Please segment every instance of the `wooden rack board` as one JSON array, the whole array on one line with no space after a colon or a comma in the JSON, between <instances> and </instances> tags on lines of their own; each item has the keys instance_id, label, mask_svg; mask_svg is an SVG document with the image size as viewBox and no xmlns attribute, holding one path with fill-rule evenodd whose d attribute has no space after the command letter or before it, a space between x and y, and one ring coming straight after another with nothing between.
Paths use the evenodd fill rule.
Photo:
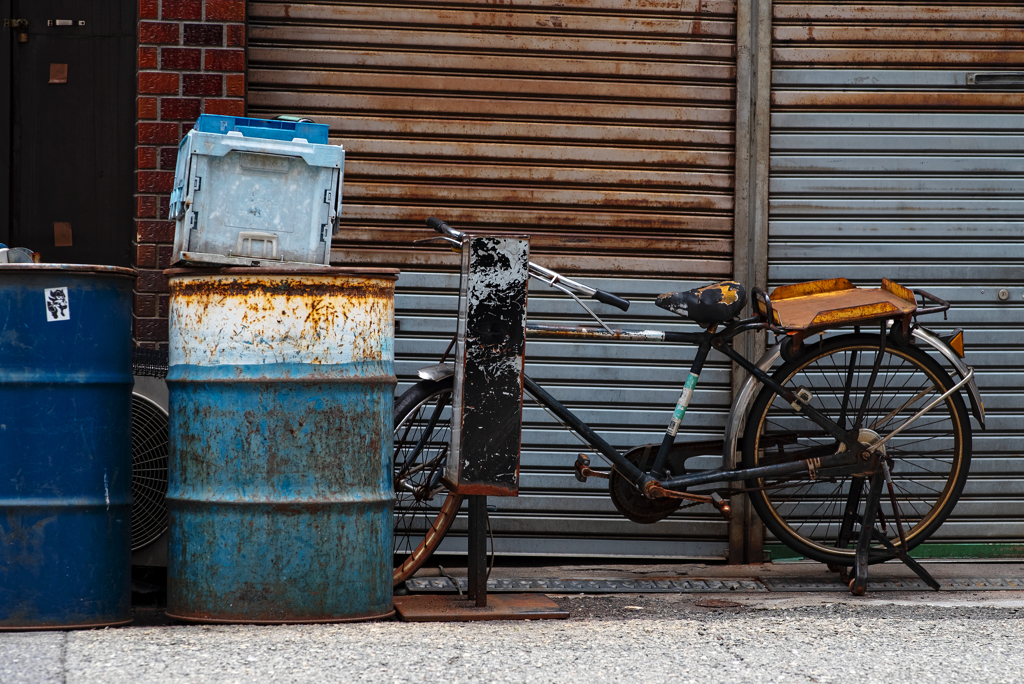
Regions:
<instances>
[{"instance_id":1,"label":"wooden rack board","mask_svg":"<svg viewBox=\"0 0 1024 684\"><path fill-rule=\"evenodd\" d=\"M845 277L777 287L770 297L776 324L792 332L822 330L833 327L866 323L889 319L905 319L918 309L914 293L891 280L883 279L880 288L857 288Z\"/></svg>"}]
</instances>

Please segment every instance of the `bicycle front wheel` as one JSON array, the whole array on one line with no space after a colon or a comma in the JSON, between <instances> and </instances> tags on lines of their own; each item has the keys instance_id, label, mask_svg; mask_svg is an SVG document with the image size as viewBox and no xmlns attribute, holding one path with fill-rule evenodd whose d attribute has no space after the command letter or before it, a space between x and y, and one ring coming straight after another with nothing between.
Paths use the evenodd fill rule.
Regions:
<instances>
[{"instance_id":1,"label":"bicycle front wheel","mask_svg":"<svg viewBox=\"0 0 1024 684\"><path fill-rule=\"evenodd\" d=\"M878 336L857 334L832 337L819 344L809 345L803 356L782 366L772 378L789 389L806 388L812 395L811 405L846 430L858 429L863 443L871 443L895 430L955 384L939 364L917 347L887 347L881 354L876 377L870 381L880 349ZM901 546L894 513L899 512L908 551L924 541L947 519L964 487L971 458L971 428L967 410L959 393L951 395L883 446L895 492L896 508L888 491L884 486L879 520L892 544ZM761 520L777 539L804 557L836 565L853 565L860 516L870 485L865 477L847 476L811 479L808 473L779 479L747 480L750 499ZM745 468L836 454L841 445L836 440L766 387L761 390L748 413L741 460ZM879 546L871 551L873 562L893 557Z\"/></svg>"},{"instance_id":2,"label":"bicycle front wheel","mask_svg":"<svg viewBox=\"0 0 1024 684\"><path fill-rule=\"evenodd\" d=\"M396 497L394 520L394 542L395 564L393 579L395 585L405 581L414 574L437 548L456 516L463 497L447 489L441 481L447 459L451 429L451 401L453 394L453 378L418 382L395 401L394 422L394 486Z\"/></svg>"}]
</instances>

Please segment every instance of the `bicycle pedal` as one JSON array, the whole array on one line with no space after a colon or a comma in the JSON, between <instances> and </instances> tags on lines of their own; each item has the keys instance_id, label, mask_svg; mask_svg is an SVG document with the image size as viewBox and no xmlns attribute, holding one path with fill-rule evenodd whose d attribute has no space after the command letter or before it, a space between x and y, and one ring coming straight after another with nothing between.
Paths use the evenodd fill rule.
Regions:
<instances>
[{"instance_id":1,"label":"bicycle pedal","mask_svg":"<svg viewBox=\"0 0 1024 684\"><path fill-rule=\"evenodd\" d=\"M586 482L588 478L586 474L585 475L582 468L589 468L590 460L586 455L581 453L577 457L574 467L575 478L580 482Z\"/></svg>"},{"instance_id":2,"label":"bicycle pedal","mask_svg":"<svg viewBox=\"0 0 1024 684\"><path fill-rule=\"evenodd\" d=\"M581 482L586 482L589 477L594 477L604 479L610 479L610 473L592 470L590 467L590 459L584 454L579 454L574 467L576 479Z\"/></svg>"}]
</instances>

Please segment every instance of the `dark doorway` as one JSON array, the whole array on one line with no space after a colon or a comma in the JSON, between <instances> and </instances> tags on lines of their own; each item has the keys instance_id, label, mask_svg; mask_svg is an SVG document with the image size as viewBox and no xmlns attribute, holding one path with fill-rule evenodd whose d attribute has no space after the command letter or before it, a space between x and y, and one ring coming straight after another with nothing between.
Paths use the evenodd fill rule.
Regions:
<instances>
[{"instance_id":1,"label":"dark doorway","mask_svg":"<svg viewBox=\"0 0 1024 684\"><path fill-rule=\"evenodd\" d=\"M0 242L39 251L46 262L129 265L132 233L136 21L136 0L0 0L0 9L6 22L0 47Z\"/></svg>"}]
</instances>

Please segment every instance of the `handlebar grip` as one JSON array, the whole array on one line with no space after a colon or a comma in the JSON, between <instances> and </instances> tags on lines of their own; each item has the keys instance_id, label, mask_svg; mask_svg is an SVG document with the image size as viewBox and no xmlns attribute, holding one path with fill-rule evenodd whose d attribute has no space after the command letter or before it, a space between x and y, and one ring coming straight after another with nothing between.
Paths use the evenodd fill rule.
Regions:
<instances>
[{"instance_id":1,"label":"handlebar grip","mask_svg":"<svg viewBox=\"0 0 1024 684\"><path fill-rule=\"evenodd\" d=\"M609 305L614 306L623 311L628 311L630 305L629 301L608 292L600 290L596 290L592 297L592 298Z\"/></svg>"},{"instance_id":2,"label":"handlebar grip","mask_svg":"<svg viewBox=\"0 0 1024 684\"><path fill-rule=\"evenodd\" d=\"M447 235L456 235L459 233L445 222L434 217L428 217L426 221L427 226L440 233Z\"/></svg>"}]
</instances>

